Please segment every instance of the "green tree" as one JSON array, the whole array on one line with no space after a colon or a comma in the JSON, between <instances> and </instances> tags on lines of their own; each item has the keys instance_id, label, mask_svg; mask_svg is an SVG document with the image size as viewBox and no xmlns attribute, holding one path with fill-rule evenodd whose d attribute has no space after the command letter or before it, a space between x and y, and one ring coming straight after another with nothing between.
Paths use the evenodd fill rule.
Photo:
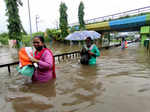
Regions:
<instances>
[{"instance_id":1,"label":"green tree","mask_svg":"<svg viewBox=\"0 0 150 112\"><path fill-rule=\"evenodd\" d=\"M17 41L21 41L22 37L22 33L21 30L23 29L20 18L19 13L19 9L18 7L23 5L21 1L22 0L5 0L7 10L6 8L6 16L8 16L8 21L7 19L8 23L8 27L7 25L9 31L8 34L9 38L12 39L16 39Z\"/></svg>"},{"instance_id":2,"label":"green tree","mask_svg":"<svg viewBox=\"0 0 150 112\"><path fill-rule=\"evenodd\" d=\"M60 12L59 25L59 26L61 30L61 37L63 37L63 38L67 36L68 34L68 24L67 15L66 10L67 12L67 5L66 7L65 3L61 2L59 10Z\"/></svg>"},{"instance_id":3,"label":"green tree","mask_svg":"<svg viewBox=\"0 0 150 112\"><path fill-rule=\"evenodd\" d=\"M4 33L6 32L0 34L0 43L4 44L5 45L6 44L7 46L8 42L8 33Z\"/></svg>"},{"instance_id":4,"label":"green tree","mask_svg":"<svg viewBox=\"0 0 150 112\"><path fill-rule=\"evenodd\" d=\"M82 1L81 1L79 5L78 11L78 15L79 23L80 24L79 27L81 30L84 30L85 28L84 15L84 5Z\"/></svg>"}]
</instances>

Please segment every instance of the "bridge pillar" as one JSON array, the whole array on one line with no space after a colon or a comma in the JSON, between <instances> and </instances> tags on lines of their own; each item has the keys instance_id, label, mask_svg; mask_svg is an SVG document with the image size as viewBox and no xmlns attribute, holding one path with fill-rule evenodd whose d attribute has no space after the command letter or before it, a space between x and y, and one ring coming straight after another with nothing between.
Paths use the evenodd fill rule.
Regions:
<instances>
[{"instance_id":1,"label":"bridge pillar","mask_svg":"<svg viewBox=\"0 0 150 112\"><path fill-rule=\"evenodd\" d=\"M144 40L148 39L149 37L150 39L149 35L150 37L150 26L142 26L140 29L141 43L142 44L144 44Z\"/></svg>"},{"instance_id":2,"label":"bridge pillar","mask_svg":"<svg viewBox=\"0 0 150 112\"><path fill-rule=\"evenodd\" d=\"M101 33L101 37L102 38L98 39L98 47L100 47L101 49L102 45L102 41L104 37L104 33Z\"/></svg>"},{"instance_id":3,"label":"bridge pillar","mask_svg":"<svg viewBox=\"0 0 150 112\"><path fill-rule=\"evenodd\" d=\"M143 44L145 48L146 47L149 52L150 50L150 26L142 26L140 30L141 42L142 46Z\"/></svg>"},{"instance_id":4,"label":"bridge pillar","mask_svg":"<svg viewBox=\"0 0 150 112\"><path fill-rule=\"evenodd\" d=\"M103 36L102 41L102 46L109 46L110 44L110 32L107 32L103 33L103 34L102 38Z\"/></svg>"}]
</instances>

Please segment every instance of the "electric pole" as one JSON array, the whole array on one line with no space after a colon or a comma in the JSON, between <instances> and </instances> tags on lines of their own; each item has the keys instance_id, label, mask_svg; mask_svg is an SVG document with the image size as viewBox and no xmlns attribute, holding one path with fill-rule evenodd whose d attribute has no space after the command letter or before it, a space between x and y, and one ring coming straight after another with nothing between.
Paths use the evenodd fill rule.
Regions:
<instances>
[{"instance_id":1,"label":"electric pole","mask_svg":"<svg viewBox=\"0 0 150 112\"><path fill-rule=\"evenodd\" d=\"M37 20L39 20L39 16L37 14L35 18L36 24L36 30L38 33L38 25L39 21Z\"/></svg>"},{"instance_id":2,"label":"electric pole","mask_svg":"<svg viewBox=\"0 0 150 112\"><path fill-rule=\"evenodd\" d=\"M28 9L29 19L30 31L30 35L31 37L30 38L32 39L32 29L31 20L30 9L30 5L29 0L28 1Z\"/></svg>"}]
</instances>

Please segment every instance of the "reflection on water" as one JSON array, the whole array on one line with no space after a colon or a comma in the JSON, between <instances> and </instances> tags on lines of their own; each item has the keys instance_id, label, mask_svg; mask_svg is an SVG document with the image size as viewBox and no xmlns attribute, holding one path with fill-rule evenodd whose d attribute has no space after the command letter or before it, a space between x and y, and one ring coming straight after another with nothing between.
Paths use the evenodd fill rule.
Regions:
<instances>
[{"instance_id":1,"label":"reflection on water","mask_svg":"<svg viewBox=\"0 0 150 112\"><path fill-rule=\"evenodd\" d=\"M94 66L84 66L79 64L79 60L73 60L62 63L56 65L56 71L57 75L57 79L44 84L23 84L23 79L16 72L15 67L14 67L12 76L10 78L7 73L7 68L3 68L0 72L1 77L0 78L0 104L1 102L0 108L2 112L99 112L100 109L103 112L149 112L150 108L149 106L150 100L150 80L150 58L147 54L144 48L143 48L137 44L132 44L125 50L121 50L120 47L101 51L101 57L97 57L97 64ZM63 47L63 44L58 47ZM61 49L58 48L62 53Z\"/></svg>"},{"instance_id":2,"label":"reflection on water","mask_svg":"<svg viewBox=\"0 0 150 112\"><path fill-rule=\"evenodd\" d=\"M16 60L18 60L17 50L13 48L0 48L0 61L1 59L0 64L6 64L8 62L12 62Z\"/></svg>"},{"instance_id":3,"label":"reflection on water","mask_svg":"<svg viewBox=\"0 0 150 112\"><path fill-rule=\"evenodd\" d=\"M7 96L7 100L8 102L12 102L12 105L15 111L18 112L28 112L30 110L37 112L38 111L43 111L53 107L51 99L52 97L56 97L55 80L52 81L44 84L31 84L25 85L19 89L19 90L12 93L12 92Z\"/></svg>"}]
</instances>

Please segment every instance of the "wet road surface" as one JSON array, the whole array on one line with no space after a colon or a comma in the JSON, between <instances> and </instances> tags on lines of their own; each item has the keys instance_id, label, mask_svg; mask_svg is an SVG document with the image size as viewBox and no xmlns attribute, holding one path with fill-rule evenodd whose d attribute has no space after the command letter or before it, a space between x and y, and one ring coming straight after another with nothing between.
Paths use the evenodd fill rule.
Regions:
<instances>
[{"instance_id":1,"label":"wet road surface","mask_svg":"<svg viewBox=\"0 0 150 112\"><path fill-rule=\"evenodd\" d=\"M79 64L79 60L74 60L62 62L56 65L56 71L57 75L57 79L44 84L24 84L24 81L20 75L18 75L14 66L13 72L10 78L7 73L7 68L0 69L0 104L0 108L1 112L101 112L149 112L150 110L150 57L147 53L145 49L137 43L136 44L132 44L125 50L121 50L120 47L101 51L101 56L97 58L97 64L94 66L84 66Z\"/></svg>"}]
</instances>

